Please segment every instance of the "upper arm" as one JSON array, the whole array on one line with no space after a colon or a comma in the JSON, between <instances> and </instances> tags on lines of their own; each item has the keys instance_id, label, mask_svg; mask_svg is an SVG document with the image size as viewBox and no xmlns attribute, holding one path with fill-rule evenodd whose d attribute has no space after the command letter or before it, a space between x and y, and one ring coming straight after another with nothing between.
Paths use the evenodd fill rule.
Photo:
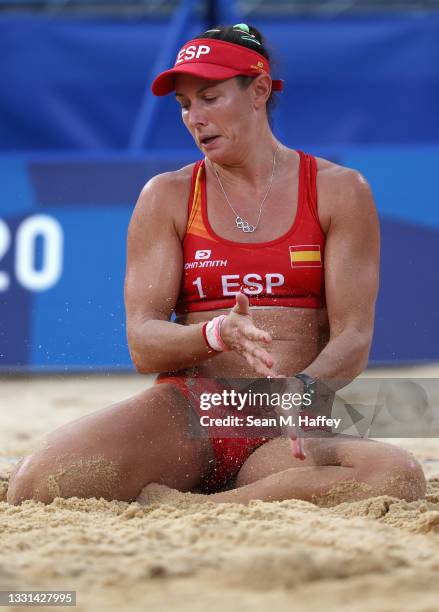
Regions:
<instances>
[{"instance_id":1,"label":"upper arm","mask_svg":"<svg viewBox=\"0 0 439 612\"><path fill-rule=\"evenodd\" d=\"M328 205L330 213L330 222L326 240L325 253L325 281L326 299L331 337L336 336L348 328L367 336L370 342L373 333L374 313L379 280L379 222L371 190L363 176L357 172L349 169L344 169L338 177L332 178L333 188L328 190Z\"/></svg>"},{"instance_id":2,"label":"upper arm","mask_svg":"<svg viewBox=\"0 0 439 612\"><path fill-rule=\"evenodd\" d=\"M152 318L168 320L174 309L178 296L182 272L182 247L172 212L176 204L185 206L168 175L160 175L150 180L140 194L129 225L127 241L127 258L125 282L125 300L128 336L136 325Z\"/></svg>"}]
</instances>

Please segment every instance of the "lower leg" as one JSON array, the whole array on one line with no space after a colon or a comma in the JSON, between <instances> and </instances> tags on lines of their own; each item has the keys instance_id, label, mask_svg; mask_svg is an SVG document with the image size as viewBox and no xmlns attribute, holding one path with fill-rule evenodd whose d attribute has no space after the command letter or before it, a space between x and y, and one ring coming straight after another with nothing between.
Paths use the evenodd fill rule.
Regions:
<instances>
[{"instance_id":1,"label":"lower leg","mask_svg":"<svg viewBox=\"0 0 439 612\"><path fill-rule=\"evenodd\" d=\"M382 495L387 495L408 501L412 501L423 498L426 492L426 482L422 469L416 461L406 469L395 469L387 471L369 472L366 476L353 467L333 466L290 468L237 488L207 496L209 500L221 503L225 502L247 504L252 500L271 501L280 501L288 499L299 499L327 507L336 505L348 501L357 501Z\"/></svg>"},{"instance_id":2,"label":"lower leg","mask_svg":"<svg viewBox=\"0 0 439 612\"><path fill-rule=\"evenodd\" d=\"M252 454L241 469L237 479L242 483L238 488L208 496L209 500L219 502L230 502L246 504L253 499L268 501L279 501L287 499L299 499L325 506L331 506L347 501L356 501L382 495L413 501L425 497L426 483L422 468L412 455L395 446L375 441L344 438L330 439L308 440L308 448L316 463L310 465L289 467L288 463L292 461L290 447L283 439L274 440L259 448ZM279 466L277 472L271 471L274 465Z\"/></svg>"},{"instance_id":3,"label":"lower leg","mask_svg":"<svg viewBox=\"0 0 439 612\"><path fill-rule=\"evenodd\" d=\"M333 466L311 467L310 467L294 468L287 469L238 488L214 494L208 496L209 500L221 503L225 502L247 504L251 500L274 501L280 501L288 499L299 499L315 503L331 494L331 490L339 491L339 496L343 497L343 489L347 490L345 495L350 501L371 497L372 488L366 483L355 482L354 469L350 467ZM352 486L345 486L351 482ZM336 503L347 500L342 499Z\"/></svg>"}]
</instances>

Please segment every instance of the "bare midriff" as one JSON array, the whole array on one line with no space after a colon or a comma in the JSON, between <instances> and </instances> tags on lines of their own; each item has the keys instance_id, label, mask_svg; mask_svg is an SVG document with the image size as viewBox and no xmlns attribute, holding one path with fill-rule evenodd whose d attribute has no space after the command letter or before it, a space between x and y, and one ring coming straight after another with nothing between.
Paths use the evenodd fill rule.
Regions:
<instances>
[{"instance_id":1,"label":"bare midriff","mask_svg":"<svg viewBox=\"0 0 439 612\"><path fill-rule=\"evenodd\" d=\"M317 356L328 342L329 336L329 325L326 309L282 308L251 308L251 313L255 326L269 333L273 341L268 345L263 345L271 355L274 361L273 370L276 374L291 376L305 369ZM196 366L195 371L197 375L208 378L216 377L233 378L253 378L258 377L249 364L235 351L222 353ZM201 323L221 314L227 314L230 310L216 310L214 311L197 312L178 316L176 322L185 325Z\"/></svg>"}]
</instances>

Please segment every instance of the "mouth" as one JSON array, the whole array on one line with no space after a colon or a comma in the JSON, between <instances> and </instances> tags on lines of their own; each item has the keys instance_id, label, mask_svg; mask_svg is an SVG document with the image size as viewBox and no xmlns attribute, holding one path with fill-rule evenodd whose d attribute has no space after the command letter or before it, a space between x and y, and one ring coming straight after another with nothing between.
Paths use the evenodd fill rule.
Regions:
<instances>
[{"instance_id":1,"label":"mouth","mask_svg":"<svg viewBox=\"0 0 439 612\"><path fill-rule=\"evenodd\" d=\"M215 135L217 136L213 136L205 137L200 139L200 142L202 146L208 146L212 144L217 141L217 139L221 136Z\"/></svg>"}]
</instances>

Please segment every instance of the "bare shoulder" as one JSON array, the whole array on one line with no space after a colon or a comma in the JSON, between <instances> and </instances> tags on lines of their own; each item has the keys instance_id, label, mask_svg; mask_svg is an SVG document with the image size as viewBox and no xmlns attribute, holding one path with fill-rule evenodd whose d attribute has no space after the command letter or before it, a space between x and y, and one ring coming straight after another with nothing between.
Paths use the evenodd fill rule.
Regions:
<instances>
[{"instance_id":1,"label":"bare shoulder","mask_svg":"<svg viewBox=\"0 0 439 612\"><path fill-rule=\"evenodd\" d=\"M325 188L329 188L333 190L342 190L351 189L363 191L370 190L368 183L364 175L357 170L343 166L322 158L316 157L318 172L317 176L318 186Z\"/></svg>"},{"instance_id":2,"label":"bare shoulder","mask_svg":"<svg viewBox=\"0 0 439 612\"><path fill-rule=\"evenodd\" d=\"M348 218L352 215L359 220L365 216L376 216L376 209L371 189L364 175L357 170L343 166L322 158L316 157L318 171L317 176L317 189L319 212L323 229L327 229L331 223L341 217Z\"/></svg>"},{"instance_id":3,"label":"bare shoulder","mask_svg":"<svg viewBox=\"0 0 439 612\"><path fill-rule=\"evenodd\" d=\"M136 206L136 215L145 218L158 214L163 220L170 220L174 225L180 237L184 236L187 220L187 204L190 193L192 172L194 167L194 162L178 170L162 173L151 178L144 186L139 196Z\"/></svg>"}]
</instances>

